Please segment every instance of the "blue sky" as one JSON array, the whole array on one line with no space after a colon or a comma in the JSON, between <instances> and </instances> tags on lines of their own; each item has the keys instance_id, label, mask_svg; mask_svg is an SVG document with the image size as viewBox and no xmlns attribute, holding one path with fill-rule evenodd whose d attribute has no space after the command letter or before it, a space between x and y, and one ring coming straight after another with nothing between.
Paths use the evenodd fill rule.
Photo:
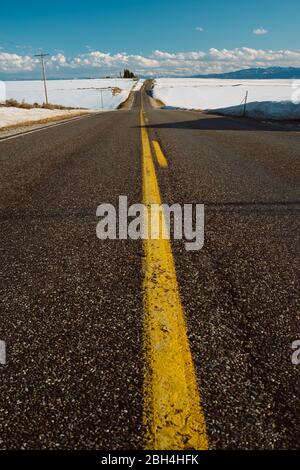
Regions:
<instances>
[{"instance_id":1,"label":"blue sky","mask_svg":"<svg viewBox=\"0 0 300 470\"><path fill-rule=\"evenodd\" d=\"M194 71L225 71L239 67L243 68L253 65L300 65L298 54L281 56L260 55L250 54L248 50L259 51L288 51L292 53L300 50L299 35L300 1L296 0L239 0L182 0L152 0L146 3L137 0L91 1L78 2L66 0L48 2L15 0L14 2L4 2L1 7L0 24L0 73L30 74L35 72L34 61L31 70L29 58L40 49L49 52L54 58L48 62L53 75L73 75L83 73L103 73L122 68L126 63L144 73L149 69L150 73L177 73L187 74L190 67ZM209 50L226 51L239 51L232 58L229 53L225 58L214 53L210 54ZM201 54L197 57L178 55L178 53L205 52L206 58ZM10 68L8 54L20 56L19 66L12 56ZM156 50L169 55L164 57L153 54ZM247 57L238 61L245 48ZM3 54L7 54L4 61Z\"/></svg>"}]
</instances>

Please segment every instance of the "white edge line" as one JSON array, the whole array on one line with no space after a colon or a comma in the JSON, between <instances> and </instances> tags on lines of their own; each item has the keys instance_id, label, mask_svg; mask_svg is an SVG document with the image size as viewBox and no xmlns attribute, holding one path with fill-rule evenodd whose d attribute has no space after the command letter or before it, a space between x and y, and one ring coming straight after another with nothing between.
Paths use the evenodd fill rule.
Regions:
<instances>
[{"instance_id":1,"label":"white edge line","mask_svg":"<svg viewBox=\"0 0 300 470\"><path fill-rule=\"evenodd\" d=\"M107 113L100 112L96 112L98 113L89 114L85 116L81 116L66 120L54 124L50 124L39 128L26 131L15 134L10 136L4 137L0 137L0 143L9 140L13 139L27 135L45 130L49 128L52 128L64 125L77 121L91 118L95 116L101 115ZM110 112L115 110L111 110L107 112Z\"/></svg>"}]
</instances>

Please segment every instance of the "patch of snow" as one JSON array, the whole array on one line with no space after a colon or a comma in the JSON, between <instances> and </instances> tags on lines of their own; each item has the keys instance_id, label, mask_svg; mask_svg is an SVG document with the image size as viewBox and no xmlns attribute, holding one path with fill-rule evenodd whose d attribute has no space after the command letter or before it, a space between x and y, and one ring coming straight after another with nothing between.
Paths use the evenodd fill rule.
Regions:
<instances>
[{"instance_id":1,"label":"patch of snow","mask_svg":"<svg viewBox=\"0 0 300 470\"><path fill-rule=\"evenodd\" d=\"M162 101L168 106L177 108L210 110L240 106L248 90L248 102L290 102L291 104L295 95L295 80L237 80L215 79L195 79L183 78L175 79L163 78L155 80L155 84L153 92L153 97ZM289 109L293 111L293 105Z\"/></svg>"},{"instance_id":2,"label":"patch of snow","mask_svg":"<svg viewBox=\"0 0 300 470\"><path fill-rule=\"evenodd\" d=\"M47 80L48 89L49 103L71 107L91 109L101 109L102 105L101 100L101 92L103 97L103 106L104 110L108 110L117 109L119 105L127 99L132 88L136 82L131 79L125 79L118 78L114 79L92 79L70 80ZM31 104L36 103L42 104L45 100L43 82L41 81L5 81L6 89L6 99L14 99L20 102L24 101Z\"/></svg>"},{"instance_id":3,"label":"patch of snow","mask_svg":"<svg viewBox=\"0 0 300 470\"><path fill-rule=\"evenodd\" d=\"M6 99L6 87L4 82L2 81L0 81L0 102L4 102Z\"/></svg>"},{"instance_id":4,"label":"patch of snow","mask_svg":"<svg viewBox=\"0 0 300 470\"><path fill-rule=\"evenodd\" d=\"M37 109L39 108L31 109L25 109L10 107L0 107L0 129L10 126L21 124L28 122L35 122L40 121L45 119L49 119L61 116L67 116L71 118L77 115L85 112L86 111L72 110L59 110Z\"/></svg>"},{"instance_id":5,"label":"patch of snow","mask_svg":"<svg viewBox=\"0 0 300 470\"><path fill-rule=\"evenodd\" d=\"M246 116L252 118L262 120L300 120L300 104L296 104L290 101L286 101L278 102L271 101L269 102L256 102L248 103L246 110ZM234 107L223 108L212 111L225 115L234 116L244 116L244 106L232 106Z\"/></svg>"},{"instance_id":6,"label":"patch of snow","mask_svg":"<svg viewBox=\"0 0 300 470\"><path fill-rule=\"evenodd\" d=\"M137 81L132 90L133 91L140 91L142 87L144 84L145 80L141 79Z\"/></svg>"}]
</instances>

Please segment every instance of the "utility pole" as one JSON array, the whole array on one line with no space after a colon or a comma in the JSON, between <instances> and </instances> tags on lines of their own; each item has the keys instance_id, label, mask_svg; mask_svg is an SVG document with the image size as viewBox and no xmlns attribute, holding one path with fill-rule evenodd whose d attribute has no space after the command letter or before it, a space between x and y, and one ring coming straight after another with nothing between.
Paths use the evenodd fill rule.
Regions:
<instances>
[{"instance_id":1,"label":"utility pole","mask_svg":"<svg viewBox=\"0 0 300 470\"><path fill-rule=\"evenodd\" d=\"M247 108L248 94L248 90L247 90L245 98L243 114L244 118L246 115Z\"/></svg>"},{"instance_id":2,"label":"utility pole","mask_svg":"<svg viewBox=\"0 0 300 470\"><path fill-rule=\"evenodd\" d=\"M51 54L47 54L41 53L42 54L38 54L34 56L37 57L41 59L42 70L42 74L44 83L45 97L47 106L49 103L48 98L47 85L45 69L45 64L44 60L46 56L47 57Z\"/></svg>"}]
</instances>

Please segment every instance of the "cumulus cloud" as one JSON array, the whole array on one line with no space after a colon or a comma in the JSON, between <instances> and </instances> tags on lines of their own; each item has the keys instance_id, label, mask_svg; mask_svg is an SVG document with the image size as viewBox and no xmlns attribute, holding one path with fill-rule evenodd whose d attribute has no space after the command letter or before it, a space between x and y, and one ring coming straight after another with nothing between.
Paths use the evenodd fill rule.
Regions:
<instances>
[{"instance_id":1,"label":"cumulus cloud","mask_svg":"<svg viewBox=\"0 0 300 470\"><path fill-rule=\"evenodd\" d=\"M218 73L241 69L243 68L276 66L300 66L300 50L293 51L285 50L274 51L272 50L261 50L244 47L229 50L212 48L208 52L201 51L173 53L158 51L154 51L153 55L159 62L159 68L158 72L171 73L178 74L182 70L182 74L201 73Z\"/></svg>"},{"instance_id":2,"label":"cumulus cloud","mask_svg":"<svg viewBox=\"0 0 300 470\"><path fill-rule=\"evenodd\" d=\"M129 54L121 52L115 54L99 51L87 51L74 57L68 57L62 52L58 52L48 58L46 62L49 75L54 70L58 76L60 71L64 76L71 76L90 73L94 76L101 76L109 74L115 74L126 67L141 75L187 75L225 72L244 68L276 66L300 66L300 50L266 50L243 47L232 49L222 49L212 48L207 51L197 51L175 52L155 50L152 54L147 56L139 54ZM0 73L14 73L20 75L26 72L32 72L39 73L40 63L38 59L28 55L21 55L0 51Z\"/></svg>"},{"instance_id":3,"label":"cumulus cloud","mask_svg":"<svg viewBox=\"0 0 300 470\"><path fill-rule=\"evenodd\" d=\"M54 65L61 66L65 66L67 64L67 60L64 54L63 53L59 53L51 57L51 63Z\"/></svg>"},{"instance_id":4,"label":"cumulus cloud","mask_svg":"<svg viewBox=\"0 0 300 470\"><path fill-rule=\"evenodd\" d=\"M155 67L159 66L159 62L154 58L150 57L146 57L139 55L129 55L125 53L119 53L112 55L109 53L105 53L98 51L94 51L82 54L72 59L70 59L67 65L73 68L81 67L102 68L107 69L127 67L129 66L133 67Z\"/></svg>"},{"instance_id":5,"label":"cumulus cloud","mask_svg":"<svg viewBox=\"0 0 300 470\"><path fill-rule=\"evenodd\" d=\"M34 70L37 60L32 57L26 55L22 56L17 54L12 54L5 52L0 52L0 72L20 72L24 71L26 72Z\"/></svg>"},{"instance_id":6,"label":"cumulus cloud","mask_svg":"<svg viewBox=\"0 0 300 470\"><path fill-rule=\"evenodd\" d=\"M190 61L188 60L196 61L201 59L205 57L206 53L201 51L187 52L179 52L175 53L161 52L163 51L155 50L152 56L162 60L175 61Z\"/></svg>"},{"instance_id":7,"label":"cumulus cloud","mask_svg":"<svg viewBox=\"0 0 300 470\"><path fill-rule=\"evenodd\" d=\"M196 31L200 32L204 32L204 28L199 26L197 28L196 26Z\"/></svg>"},{"instance_id":8,"label":"cumulus cloud","mask_svg":"<svg viewBox=\"0 0 300 470\"><path fill-rule=\"evenodd\" d=\"M268 34L268 32L265 28L261 27L261 28L254 29L253 32L254 35L264 35Z\"/></svg>"}]
</instances>

